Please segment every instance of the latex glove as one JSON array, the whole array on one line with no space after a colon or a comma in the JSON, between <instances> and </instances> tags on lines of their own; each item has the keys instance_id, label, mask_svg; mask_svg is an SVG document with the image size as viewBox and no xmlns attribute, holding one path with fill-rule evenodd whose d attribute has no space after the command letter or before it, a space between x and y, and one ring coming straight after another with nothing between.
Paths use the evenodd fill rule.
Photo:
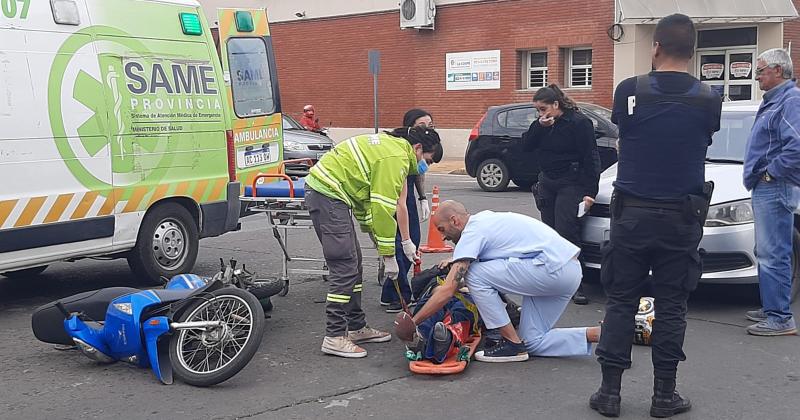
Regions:
<instances>
[{"instance_id":1,"label":"latex glove","mask_svg":"<svg viewBox=\"0 0 800 420\"><path fill-rule=\"evenodd\" d=\"M403 252L408 259L413 263L417 260L417 249L414 243L410 239L401 241Z\"/></svg>"},{"instance_id":2,"label":"latex glove","mask_svg":"<svg viewBox=\"0 0 800 420\"><path fill-rule=\"evenodd\" d=\"M420 221L423 222L427 221L430 217L431 215L431 211L429 203L427 199L420 199L418 205L420 217Z\"/></svg>"},{"instance_id":3,"label":"latex glove","mask_svg":"<svg viewBox=\"0 0 800 420\"><path fill-rule=\"evenodd\" d=\"M392 279L397 279L399 274L399 269L398 265L394 256L383 256L384 269L384 273L385 277Z\"/></svg>"}]
</instances>

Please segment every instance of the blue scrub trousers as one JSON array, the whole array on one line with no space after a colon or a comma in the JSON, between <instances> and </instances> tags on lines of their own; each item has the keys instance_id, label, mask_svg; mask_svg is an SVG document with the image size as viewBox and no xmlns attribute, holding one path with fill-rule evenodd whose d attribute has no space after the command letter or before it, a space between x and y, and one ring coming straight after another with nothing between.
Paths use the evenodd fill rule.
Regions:
<instances>
[{"instance_id":1,"label":"blue scrub trousers","mask_svg":"<svg viewBox=\"0 0 800 420\"><path fill-rule=\"evenodd\" d=\"M551 273L547 271L541 257L527 259L511 258L472 263L466 275L466 283L487 329L501 328L511 322L499 293L522 296L521 318L518 333L525 343L529 353L534 356L553 357L588 356L592 355L592 345L586 340L586 328L552 328L564 311L581 282L582 275L581 266L577 259L573 259L561 268Z\"/></svg>"},{"instance_id":2,"label":"blue scrub trousers","mask_svg":"<svg viewBox=\"0 0 800 420\"><path fill-rule=\"evenodd\" d=\"M399 268L398 283L405 302L411 302L411 289L408 274L413 266L413 262L408 260L402 250L402 240L398 229L396 233L395 248L395 257ZM407 197L407 205L408 211L410 236L413 243L419 248L421 238L420 227L415 189L416 176L409 176L407 179L408 192ZM400 300L392 281L388 281L384 283L381 295L381 302L385 304L395 303L399 303Z\"/></svg>"}]
</instances>

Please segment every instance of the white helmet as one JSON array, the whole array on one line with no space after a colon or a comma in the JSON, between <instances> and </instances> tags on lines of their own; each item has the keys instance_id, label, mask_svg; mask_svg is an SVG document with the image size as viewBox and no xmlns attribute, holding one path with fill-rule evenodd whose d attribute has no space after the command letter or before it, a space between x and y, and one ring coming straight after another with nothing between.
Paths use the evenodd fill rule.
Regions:
<instances>
[{"instance_id":1,"label":"white helmet","mask_svg":"<svg viewBox=\"0 0 800 420\"><path fill-rule=\"evenodd\" d=\"M653 326L653 322L655 318L654 305L654 299L650 297L642 297L640 300L638 311L635 317L635 327L634 344L643 345L650 345Z\"/></svg>"}]
</instances>

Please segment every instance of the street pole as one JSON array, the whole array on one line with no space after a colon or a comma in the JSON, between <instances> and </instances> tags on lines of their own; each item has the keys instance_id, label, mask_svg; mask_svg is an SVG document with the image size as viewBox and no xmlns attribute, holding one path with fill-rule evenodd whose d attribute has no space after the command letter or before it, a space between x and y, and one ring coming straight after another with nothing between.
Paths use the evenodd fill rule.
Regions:
<instances>
[{"instance_id":1,"label":"street pole","mask_svg":"<svg viewBox=\"0 0 800 420\"><path fill-rule=\"evenodd\" d=\"M376 72L373 76L374 103L374 131L377 135L379 128L378 102L378 76Z\"/></svg>"},{"instance_id":2,"label":"street pole","mask_svg":"<svg viewBox=\"0 0 800 420\"><path fill-rule=\"evenodd\" d=\"M380 71L380 51L376 50L368 50L369 65L369 69L373 76L374 108L374 129L376 135L379 129L378 97L378 75Z\"/></svg>"}]
</instances>

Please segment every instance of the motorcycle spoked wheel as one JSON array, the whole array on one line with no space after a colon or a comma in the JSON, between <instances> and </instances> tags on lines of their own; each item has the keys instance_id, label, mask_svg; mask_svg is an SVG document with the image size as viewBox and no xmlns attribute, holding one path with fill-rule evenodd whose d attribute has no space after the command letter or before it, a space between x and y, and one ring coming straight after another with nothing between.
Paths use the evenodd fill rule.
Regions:
<instances>
[{"instance_id":1,"label":"motorcycle spoked wheel","mask_svg":"<svg viewBox=\"0 0 800 420\"><path fill-rule=\"evenodd\" d=\"M204 387L218 384L231 378L247 365L259 348L265 328L264 313L260 303L250 292L233 287L227 287L196 296L197 302L191 304L179 317L178 322L212 321L221 320L224 326L206 331L199 329L189 329L177 331L172 336L169 346L169 355L175 377L191 385Z\"/></svg>"}]
</instances>

